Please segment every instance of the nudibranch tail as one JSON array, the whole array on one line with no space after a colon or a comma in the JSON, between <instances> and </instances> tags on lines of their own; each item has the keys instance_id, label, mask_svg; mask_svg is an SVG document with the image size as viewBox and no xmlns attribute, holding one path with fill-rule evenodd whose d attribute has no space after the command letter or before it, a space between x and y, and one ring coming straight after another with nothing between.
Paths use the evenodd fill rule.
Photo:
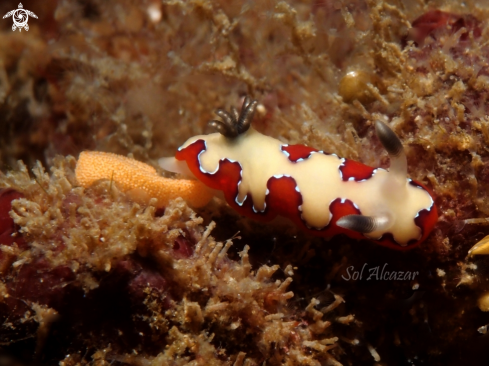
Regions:
<instances>
[{"instance_id":1,"label":"nudibranch tail","mask_svg":"<svg viewBox=\"0 0 489 366\"><path fill-rule=\"evenodd\" d=\"M120 190L130 196L134 201L147 204L151 198L156 198L158 207L167 206L170 200L180 197L184 199L189 205L197 208L205 206L213 196L213 193L201 182L197 180L179 179L171 179L160 176L153 167L144 163L123 156L110 153L91 151L85 151L80 154L75 171L76 178L80 185L87 188L97 181L102 180L113 180Z\"/></svg>"}]
</instances>

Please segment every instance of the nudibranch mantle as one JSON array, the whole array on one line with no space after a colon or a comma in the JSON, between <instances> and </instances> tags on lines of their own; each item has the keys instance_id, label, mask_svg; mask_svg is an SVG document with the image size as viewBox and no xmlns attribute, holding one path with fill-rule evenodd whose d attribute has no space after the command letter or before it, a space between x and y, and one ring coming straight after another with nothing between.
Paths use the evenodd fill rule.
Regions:
<instances>
[{"instance_id":1,"label":"nudibranch mantle","mask_svg":"<svg viewBox=\"0 0 489 366\"><path fill-rule=\"evenodd\" d=\"M284 144L278 140L261 134L252 128L232 140L218 133L192 137L179 148L177 159L186 161L193 174L202 181L201 174L210 178L218 172L220 163L223 159L240 164L241 178L237 186L237 194L232 203L242 206L244 201L250 196L257 215L265 210L266 197L269 192L267 184L271 177L293 178L295 187L302 197L302 204L289 214L299 215L306 226L315 229L322 229L330 223L333 214L330 210L331 203L337 199L350 200L362 215L376 216L380 213L389 213L395 217L395 223L387 230L367 233L366 238L377 239L387 232L393 233L395 241L401 245L421 238L421 229L415 223L414 219L421 210L432 208L433 200L427 191L411 184L407 179L405 183L405 193L391 188L388 171L374 168L372 176L368 179L343 181L341 169L348 160L314 151L300 161L292 162L283 150ZM194 152L187 154L187 147L201 140L204 147L199 153L195 162ZM211 187L217 189L227 187ZM291 192L281 192L285 195Z\"/></svg>"},{"instance_id":2,"label":"nudibranch mantle","mask_svg":"<svg viewBox=\"0 0 489 366\"><path fill-rule=\"evenodd\" d=\"M391 156L391 170L374 168L302 145L287 145L276 139L263 135L248 125L244 131L227 130L189 138L178 150L172 163L166 157L159 162L163 168L180 172L188 172L211 189L222 191L228 204L241 214L258 220L269 221L278 215L286 217L299 226L315 235L329 237L342 233L357 239L366 238L395 249L407 249L416 246L426 238L437 221L437 212L432 196L422 185L406 177L406 160L400 141L390 128L379 122L377 133ZM233 115L220 111L220 116L236 123L244 119L233 109ZM251 104L249 100L244 103L244 109Z\"/></svg>"}]
</instances>

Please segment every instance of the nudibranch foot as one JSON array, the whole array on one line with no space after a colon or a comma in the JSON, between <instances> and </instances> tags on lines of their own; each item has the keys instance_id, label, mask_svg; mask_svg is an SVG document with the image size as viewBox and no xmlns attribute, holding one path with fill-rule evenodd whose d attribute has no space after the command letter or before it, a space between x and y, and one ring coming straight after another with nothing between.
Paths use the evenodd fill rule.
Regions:
<instances>
[{"instance_id":1,"label":"nudibranch foot","mask_svg":"<svg viewBox=\"0 0 489 366\"><path fill-rule=\"evenodd\" d=\"M195 175L191 172L186 163L178 160L173 157L166 157L158 159L158 163L160 167L167 171L179 174L186 179L195 179Z\"/></svg>"}]
</instances>

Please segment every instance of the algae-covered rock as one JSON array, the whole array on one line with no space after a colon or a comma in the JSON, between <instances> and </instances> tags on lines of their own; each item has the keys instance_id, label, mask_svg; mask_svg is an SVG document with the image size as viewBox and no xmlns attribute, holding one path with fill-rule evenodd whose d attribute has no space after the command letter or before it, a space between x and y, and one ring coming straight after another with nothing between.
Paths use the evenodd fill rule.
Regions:
<instances>
[{"instance_id":1,"label":"algae-covered rock","mask_svg":"<svg viewBox=\"0 0 489 366\"><path fill-rule=\"evenodd\" d=\"M0 351L2 359L22 364L241 365L409 365L486 365L488 312L484 312L488 284L487 257L481 254L467 258L468 250L488 234L489 193L488 46L488 5L484 2L434 1L430 2L365 0L341 1L132 1L52 0L40 2L26 1L22 5L39 17L29 17L29 31L12 31L12 17L0 22L0 271ZM259 101L254 128L290 144L300 143L373 166L388 167L388 159L374 133L373 121L386 121L401 139L408 155L409 175L433 191L440 218L432 234L418 249L402 253L340 236L327 241L307 236L283 221L264 225L240 217L218 199L194 212L179 198L163 208L134 202L108 179L82 189L73 174L80 151L95 150L127 155L154 166L157 158L171 156L188 137L202 133L216 109L238 106L245 94ZM0 4L2 15L18 7L18 3L8 0Z\"/></svg>"}]
</instances>

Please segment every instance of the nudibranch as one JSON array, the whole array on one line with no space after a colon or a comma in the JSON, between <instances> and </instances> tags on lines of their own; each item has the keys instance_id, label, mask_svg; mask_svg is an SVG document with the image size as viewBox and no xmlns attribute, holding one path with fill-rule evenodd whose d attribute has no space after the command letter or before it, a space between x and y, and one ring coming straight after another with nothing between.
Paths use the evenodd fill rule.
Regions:
<instances>
[{"instance_id":1,"label":"nudibranch","mask_svg":"<svg viewBox=\"0 0 489 366\"><path fill-rule=\"evenodd\" d=\"M390 170L375 168L303 145L289 145L260 133L250 126L258 102L246 97L240 114L234 107L230 112L222 110L215 112L223 121L214 120L209 123L218 132L190 138L179 148L174 158L162 158L159 162L164 169L195 178L213 190L221 191L228 204L242 215L262 221L269 221L279 215L289 219L301 228L315 235L329 238L342 233L357 239L368 239L381 245L400 250L413 248L425 240L436 223L438 216L433 197L425 186L407 177L407 161L401 141L387 125L379 121L375 122L376 133L390 157Z\"/></svg>"}]
</instances>

